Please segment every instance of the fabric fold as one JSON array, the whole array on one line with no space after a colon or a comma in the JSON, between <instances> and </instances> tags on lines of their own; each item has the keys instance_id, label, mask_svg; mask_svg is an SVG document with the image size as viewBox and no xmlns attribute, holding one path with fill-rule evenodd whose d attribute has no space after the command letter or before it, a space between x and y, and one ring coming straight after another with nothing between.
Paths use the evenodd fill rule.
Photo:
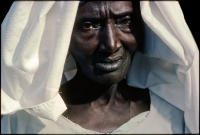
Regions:
<instances>
[{"instance_id":1,"label":"fabric fold","mask_svg":"<svg viewBox=\"0 0 200 135\"><path fill-rule=\"evenodd\" d=\"M17 111L23 109L32 108L32 112L36 112L39 116L51 118L55 120L58 116L67 109L58 93L64 65L70 41L70 39L79 2L55 2L51 1L47 2L26 2L28 1L20 2L16 1L12 6L2 24L2 52L1 71L2 97L1 103L2 105L2 114L5 114ZM44 108L45 104L50 107L46 107L46 114L45 113ZM62 109L57 109L58 106L62 106ZM56 108L53 112L51 107ZM13 109L12 105L16 105ZM48 110L51 109L51 114Z\"/></svg>"}]
</instances>

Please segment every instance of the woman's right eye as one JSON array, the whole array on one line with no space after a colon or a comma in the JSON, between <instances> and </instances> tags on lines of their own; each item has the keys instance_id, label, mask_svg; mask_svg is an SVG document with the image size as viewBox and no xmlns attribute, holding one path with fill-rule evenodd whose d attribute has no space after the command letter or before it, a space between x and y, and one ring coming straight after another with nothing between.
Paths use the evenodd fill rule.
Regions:
<instances>
[{"instance_id":1,"label":"woman's right eye","mask_svg":"<svg viewBox=\"0 0 200 135\"><path fill-rule=\"evenodd\" d=\"M82 31L87 31L85 32L89 31L96 30L100 28L100 25L92 22L86 21L88 22L83 22L79 25L79 29Z\"/></svg>"}]
</instances>

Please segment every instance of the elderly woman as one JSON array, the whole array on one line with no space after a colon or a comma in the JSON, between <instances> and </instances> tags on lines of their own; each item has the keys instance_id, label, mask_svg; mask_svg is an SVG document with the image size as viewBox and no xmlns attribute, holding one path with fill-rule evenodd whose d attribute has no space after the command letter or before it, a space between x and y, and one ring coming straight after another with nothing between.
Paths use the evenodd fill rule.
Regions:
<instances>
[{"instance_id":1,"label":"elderly woman","mask_svg":"<svg viewBox=\"0 0 200 135\"><path fill-rule=\"evenodd\" d=\"M108 133L198 133L198 94L198 77L196 73L198 72L198 50L180 12L180 8L177 2L155 2L107 1L91 2L15 2L8 13L2 25L3 37L4 41L2 47L3 58L2 71L2 114L4 114L2 121L2 133L87 133L91 134Z\"/></svg>"}]
</instances>

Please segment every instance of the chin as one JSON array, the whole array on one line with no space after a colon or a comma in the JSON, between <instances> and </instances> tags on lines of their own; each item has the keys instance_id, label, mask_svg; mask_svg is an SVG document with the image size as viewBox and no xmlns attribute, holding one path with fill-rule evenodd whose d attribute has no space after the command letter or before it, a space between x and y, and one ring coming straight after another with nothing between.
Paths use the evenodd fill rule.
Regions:
<instances>
[{"instance_id":1,"label":"chin","mask_svg":"<svg viewBox=\"0 0 200 135\"><path fill-rule=\"evenodd\" d=\"M118 71L114 72L108 73L102 75L94 76L91 78L92 80L100 84L107 85L114 84L118 83L123 80L126 74L122 74L124 73Z\"/></svg>"},{"instance_id":2,"label":"chin","mask_svg":"<svg viewBox=\"0 0 200 135\"><path fill-rule=\"evenodd\" d=\"M118 83L124 79L127 73L128 69L129 66L127 65L115 71L101 74L94 74L89 78L92 80L100 84L107 85L115 84ZM125 67L127 68L124 68Z\"/></svg>"}]
</instances>

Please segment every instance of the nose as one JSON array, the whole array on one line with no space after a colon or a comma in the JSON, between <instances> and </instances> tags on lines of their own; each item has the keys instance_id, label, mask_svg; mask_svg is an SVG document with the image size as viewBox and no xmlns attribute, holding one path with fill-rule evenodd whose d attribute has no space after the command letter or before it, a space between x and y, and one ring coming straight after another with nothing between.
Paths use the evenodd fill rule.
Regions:
<instances>
[{"instance_id":1,"label":"nose","mask_svg":"<svg viewBox=\"0 0 200 135\"><path fill-rule=\"evenodd\" d=\"M102 35L102 37L103 43L101 47L103 47L101 48L105 50L104 51L112 53L117 51L120 47L118 43L118 41L115 29L112 25L113 24L107 24L104 29Z\"/></svg>"}]
</instances>

